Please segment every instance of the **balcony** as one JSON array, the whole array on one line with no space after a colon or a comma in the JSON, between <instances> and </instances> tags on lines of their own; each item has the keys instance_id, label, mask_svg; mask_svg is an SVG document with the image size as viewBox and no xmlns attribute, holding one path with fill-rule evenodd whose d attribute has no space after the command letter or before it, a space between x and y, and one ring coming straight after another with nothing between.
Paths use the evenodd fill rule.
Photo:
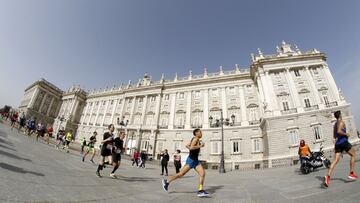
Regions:
<instances>
[{"instance_id":1,"label":"balcony","mask_svg":"<svg viewBox=\"0 0 360 203\"><path fill-rule=\"evenodd\" d=\"M326 107L330 108L331 107L339 106L338 105L337 101L335 101L333 102L328 103L327 102Z\"/></svg>"},{"instance_id":2,"label":"balcony","mask_svg":"<svg viewBox=\"0 0 360 203\"><path fill-rule=\"evenodd\" d=\"M197 125L193 124L192 126L191 124L191 128L195 128L193 129L198 128L202 128L202 125Z\"/></svg>"},{"instance_id":3,"label":"balcony","mask_svg":"<svg viewBox=\"0 0 360 203\"><path fill-rule=\"evenodd\" d=\"M249 125L255 125L260 124L260 120L256 120L252 121L249 121Z\"/></svg>"},{"instance_id":4,"label":"balcony","mask_svg":"<svg viewBox=\"0 0 360 203\"><path fill-rule=\"evenodd\" d=\"M315 106L305 107L304 106L304 111L309 111L318 110L319 108L319 106L317 105L313 105Z\"/></svg>"},{"instance_id":5,"label":"balcony","mask_svg":"<svg viewBox=\"0 0 360 203\"><path fill-rule=\"evenodd\" d=\"M177 129L184 129L184 125L174 125L174 128Z\"/></svg>"},{"instance_id":6,"label":"balcony","mask_svg":"<svg viewBox=\"0 0 360 203\"><path fill-rule=\"evenodd\" d=\"M159 125L158 128L161 129L168 129L168 125Z\"/></svg>"},{"instance_id":7,"label":"balcony","mask_svg":"<svg viewBox=\"0 0 360 203\"><path fill-rule=\"evenodd\" d=\"M294 114L292 113L297 113L297 109L296 108L292 108L292 109L285 110L281 110L281 114L283 115Z\"/></svg>"}]
</instances>

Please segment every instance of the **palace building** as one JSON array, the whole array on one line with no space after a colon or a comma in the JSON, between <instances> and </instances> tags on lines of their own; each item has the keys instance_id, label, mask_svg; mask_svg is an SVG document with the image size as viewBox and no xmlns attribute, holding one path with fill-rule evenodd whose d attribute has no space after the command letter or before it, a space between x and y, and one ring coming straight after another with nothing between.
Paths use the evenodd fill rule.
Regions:
<instances>
[{"instance_id":1,"label":"palace building","mask_svg":"<svg viewBox=\"0 0 360 203\"><path fill-rule=\"evenodd\" d=\"M193 75L191 71L187 77L178 77L168 80L163 75L159 81L153 81L147 74L135 84L130 83L121 86L96 90L87 92L75 86L65 92L43 79L37 81L25 90L25 94L20 107L28 115L53 125L56 133L61 127L74 130L78 140L84 137L89 138L94 131L98 131L98 140L102 140L102 134L106 131L109 124L113 123L118 130L124 129L126 133L125 145L130 149L125 152L130 155L135 148L146 151L156 159L162 150L168 149L171 158L176 149L181 149L184 161L189 151L184 147L191 141L193 129L198 128L202 130L205 147L201 149L200 159L206 161L209 167L215 169L219 167L222 142L221 124L223 123L224 152L226 169L236 170L284 166L293 164L298 158L299 139L304 139L313 150L318 149L321 143L326 151L331 151L333 147L333 111L341 110L348 130L351 135L350 143L359 141L353 116L349 104L344 98L336 84L326 61L326 55L315 49L303 52L296 46L282 42L276 49L276 54L264 55L259 48L257 55L251 54L251 66L242 70L237 64L231 71L224 71L222 66L217 73L208 73L206 69L199 75ZM223 122L220 121L223 114Z\"/></svg>"}]
</instances>

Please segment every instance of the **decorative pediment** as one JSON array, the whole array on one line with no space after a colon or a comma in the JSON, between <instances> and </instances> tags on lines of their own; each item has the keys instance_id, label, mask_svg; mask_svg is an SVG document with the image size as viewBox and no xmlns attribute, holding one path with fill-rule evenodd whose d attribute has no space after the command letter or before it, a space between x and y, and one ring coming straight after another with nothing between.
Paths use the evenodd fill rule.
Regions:
<instances>
[{"instance_id":1,"label":"decorative pediment","mask_svg":"<svg viewBox=\"0 0 360 203\"><path fill-rule=\"evenodd\" d=\"M257 108L259 106L257 104L253 103L250 104L246 107L249 108Z\"/></svg>"},{"instance_id":2,"label":"decorative pediment","mask_svg":"<svg viewBox=\"0 0 360 203\"><path fill-rule=\"evenodd\" d=\"M298 93L300 94L309 93L310 91L308 89L304 88L305 89L301 89Z\"/></svg>"},{"instance_id":3,"label":"decorative pediment","mask_svg":"<svg viewBox=\"0 0 360 203\"><path fill-rule=\"evenodd\" d=\"M328 88L324 86L322 86L322 87L317 90L319 91L323 91L328 90Z\"/></svg>"},{"instance_id":4,"label":"decorative pediment","mask_svg":"<svg viewBox=\"0 0 360 203\"><path fill-rule=\"evenodd\" d=\"M131 115L129 114L131 113L127 112L123 115Z\"/></svg>"},{"instance_id":5,"label":"decorative pediment","mask_svg":"<svg viewBox=\"0 0 360 203\"><path fill-rule=\"evenodd\" d=\"M167 111L163 111L159 114L169 114L171 113Z\"/></svg>"},{"instance_id":6,"label":"decorative pediment","mask_svg":"<svg viewBox=\"0 0 360 203\"><path fill-rule=\"evenodd\" d=\"M227 109L229 110L234 110L239 109L241 108L236 106L232 106Z\"/></svg>"},{"instance_id":7,"label":"decorative pediment","mask_svg":"<svg viewBox=\"0 0 360 203\"><path fill-rule=\"evenodd\" d=\"M283 91L281 92L276 96L288 96L290 94L284 91Z\"/></svg>"},{"instance_id":8,"label":"decorative pediment","mask_svg":"<svg viewBox=\"0 0 360 203\"><path fill-rule=\"evenodd\" d=\"M193 113L202 112L204 111L200 109L196 109L192 111Z\"/></svg>"},{"instance_id":9,"label":"decorative pediment","mask_svg":"<svg viewBox=\"0 0 360 203\"><path fill-rule=\"evenodd\" d=\"M221 109L217 107L214 107L209 110L211 111L220 111Z\"/></svg>"},{"instance_id":10,"label":"decorative pediment","mask_svg":"<svg viewBox=\"0 0 360 203\"><path fill-rule=\"evenodd\" d=\"M156 114L152 111L149 111L149 113L148 111L146 115L154 115Z\"/></svg>"},{"instance_id":11,"label":"decorative pediment","mask_svg":"<svg viewBox=\"0 0 360 203\"><path fill-rule=\"evenodd\" d=\"M138 112L137 112L133 115L142 115L142 113Z\"/></svg>"},{"instance_id":12,"label":"decorative pediment","mask_svg":"<svg viewBox=\"0 0 360 203\"><path fill-rule=\"evenodd\" d=\"M179 110L175 112L179 114L182 113L187 113L183 110Z\"/></svg>"},{"instance_id":13,"label":"decorative pediment","mask_svg":"<svg viewBox=\"0 0 360 203\"><path fill-rule=\"evenodd\" d=\"M111 116L111 113L106 113L106 116Z\"/></svg>"}]
</instances>

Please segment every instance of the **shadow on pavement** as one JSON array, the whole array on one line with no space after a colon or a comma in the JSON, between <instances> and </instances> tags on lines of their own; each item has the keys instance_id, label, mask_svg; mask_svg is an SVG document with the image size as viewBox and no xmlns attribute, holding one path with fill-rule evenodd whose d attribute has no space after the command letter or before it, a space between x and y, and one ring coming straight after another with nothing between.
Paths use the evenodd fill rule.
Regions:
<instances>
[{"instance_id":1,"label":"shadow on pavement","mask_svg":"<svg viewBox=\"0 0 360 203\"><path fill-rule=\"evenodd\" d=\"M22 160L30 162L32 162L30 159L22 158L18 156L4 151L0 150L0 155L8 156L10 158L19 159L17 160Z\"/></svg>"},{"instance_id":2,"label":"shadow on pavement","mask_svg":"<svg viewBox=\"0 0 360 203\"><path fill-rule=\"evenodd\" d=\"M127 177L121 176L117 179L119 180L129 182L146 182L158 180L158 178L154 178L138 177Z\"/></svg>"},{"instance_id":3,"label":"shadow on pavement","mask_svg":"<svg viewBox=\"0 0 360 203\"><path fill-rule=\"evenodd\" d=\"M8 141L3 139L3 138L0 137L0 143L2 143L12 146L14 145L12 143Z\"/></svg>"},{"instance_id":4,"label":"shadow on pavement","mask_svg":"<svg viewBox=\"0 0 360 203\"><path fill-rule=\"evenodd\" d=\"M26 174L27 173L32 174L38 176L45 176L44 174L31 171L25 170L22 168L21 168L11 165L4 163L0 163L0 168L2 168L13 172Z\"/></svg>"},{"instance_id":5,"label":"shadow on pavement","mask_svg":"<svg viewBox=\"0 0 360 203\"><path fill-rule=\"evenodd\" d=\"M18 151L16 149L8 147L9 146L1 145L0 143L0 149L1 147L4 148L14 151Z\"/></svg>"}]
</instances>

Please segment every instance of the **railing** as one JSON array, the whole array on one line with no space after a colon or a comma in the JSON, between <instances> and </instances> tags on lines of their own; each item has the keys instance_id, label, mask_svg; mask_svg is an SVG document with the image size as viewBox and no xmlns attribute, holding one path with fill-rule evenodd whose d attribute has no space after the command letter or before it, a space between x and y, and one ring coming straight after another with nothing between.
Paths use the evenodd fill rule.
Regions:
<instances>
[{"instance_id":1,"label":"railing","mask_svg":"<svg viewBox=\"0 0 360 203\"><path fill-rule=\"evenodd\" d=\"M202 125L191 125L191 128L202 128Z\"/></svg>"},{"instance_id":2,"label":"railing","mask_svg":"<svg viewBox=\"0 0 360 203\"><path fill-rule=\"evenodd\" d=\"M260 124L260 120L256 120L252 121L249 121L249 125L255 125Z\"/></svg>"},{"instance_id":3,"label":"railing","mask_svg":"<svg viewBox=\"0 0 360 203\"><path fill-rule=\"evenodd\" d=\"M297 113L297 109L295 108L291 109L285 110L281 110L281 114L284 115L290 114Z\"/></svg>"},{"instance_id":4,"label":"railing","mask_svg":"<svg viewBox=\"0 0 360 203\"><path fill-rule=\"evenodd\" d=\"M315 106L305 107L304 110L306 111L310 111L319 109L319 106L317 105L313 105Z\"/></svg>"},{"instance_id":5,"label":"railing","mask_svg":"<svg viewBox=\"0 0 360 203\"><path fill-rule=\"evenodd\" d=\"M327 102L326 107L330 108L329 107L339 106L338 105L337 101L335 101L333 102L328 103Z\"/></svg>"},{"instance_id":6,"label":"railing","mask_svg":"<svg viewBox=\"0 0 360 203\"><path fill-rule=\"evenodd\" d=\"M184 129L184 125L174 125L174 128L177 129Z\"/></svg>"},{"instance_id":7,"label":"railing","mask_svg":"<svg viewBox=\"0 0 360 203\"><path fill-rule=\"evenodd\" d=\"M161 129L168 129L168 125L159 125L158 128Z\"/></svg>"}]
</instances>

